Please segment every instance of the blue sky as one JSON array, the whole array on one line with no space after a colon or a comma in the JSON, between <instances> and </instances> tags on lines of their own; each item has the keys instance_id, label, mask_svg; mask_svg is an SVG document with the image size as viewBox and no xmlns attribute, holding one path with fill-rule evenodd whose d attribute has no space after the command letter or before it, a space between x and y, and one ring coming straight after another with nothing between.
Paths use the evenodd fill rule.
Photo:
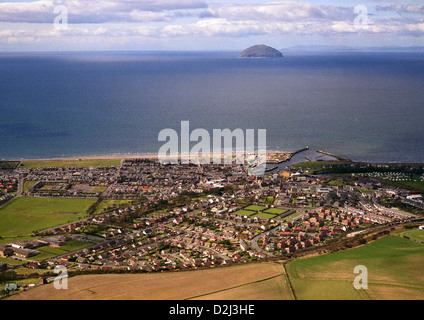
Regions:
<instances>
[{"instance_id":1,"label":"blue sky","mask_svg":"<svg viewBox=\"0 0 424 320\"><path fill-rule=\"evenodd\" d=\"M8 1L0 0L0 51L109 50L240 50L253 44L264 43L280 49L298 45L321 45L358 47L379 46L424 46L424 0L339 0L305 0L301 1L287 0L139 0L23 0Z\"/></svg>"}]
</instances>

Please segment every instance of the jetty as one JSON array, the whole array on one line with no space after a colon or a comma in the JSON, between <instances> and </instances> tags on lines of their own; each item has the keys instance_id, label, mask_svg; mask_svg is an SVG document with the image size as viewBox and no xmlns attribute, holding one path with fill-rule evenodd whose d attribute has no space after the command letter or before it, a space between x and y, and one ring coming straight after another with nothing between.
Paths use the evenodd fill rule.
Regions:
<instances>
[{"instance_id":1,"label":"jetty","mask_svg":"<svg viewBox=\"0 0 424 320\"><path fill-rule=\"evenodd\" d=\"M351 160L345 157L340 156L332 154L328 152L321 150L316 150L316 152L324 154L336 158L341 161L345 161L352 162Z\"/></svg>"},{"instance_id":2,"label":"jetty","mask_svg":"<svg viewBox=\"0 0 424 320\"><path fill-rule=\"evenodd\" d=\"M305 146L307 147L298 150L292 153L292 157L293 156L299 153L304 151L309 150L309 146Z\"/></svg>"}]
</instances>

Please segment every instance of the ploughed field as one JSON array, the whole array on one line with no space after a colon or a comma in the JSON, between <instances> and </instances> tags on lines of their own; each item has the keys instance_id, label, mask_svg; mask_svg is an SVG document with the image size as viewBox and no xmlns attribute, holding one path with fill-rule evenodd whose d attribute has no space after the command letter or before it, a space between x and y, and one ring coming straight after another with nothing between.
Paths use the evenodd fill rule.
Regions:
<instances>
[{"instance_id":1,"label":"ploughed field","mask_svg":"<svg viewBox=\"0 0 424 320\"><path fill-rule=\"evenodd\" d=\"M68 290L57 290L52 283L10 297L10 299L57 299L61 300L86 299L130 300L135 299L148 300L191 299L291 299L290 292L286 282L283 267L279 264L270 262L250 264L193 271L140 274L105 274L76 276L68 279Z\"/></svg>"}]
</instances>

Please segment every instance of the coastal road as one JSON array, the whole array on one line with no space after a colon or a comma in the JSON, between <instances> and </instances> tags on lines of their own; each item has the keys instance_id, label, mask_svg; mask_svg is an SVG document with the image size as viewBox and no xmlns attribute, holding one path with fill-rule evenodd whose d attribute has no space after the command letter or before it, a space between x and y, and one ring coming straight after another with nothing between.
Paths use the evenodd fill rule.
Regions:
<instances>
[{"instance_id":1,"label":"coastal road","mask_svg":"<svg viewBox=\"0 0 424 320\"><path fill-rule=\"evenodd\" d=\"M24 184L24 180L22 177L20 180L19 178L17 193L16 197L20 197L22 195L23 191Z\"/></svg>"}]
</instances>

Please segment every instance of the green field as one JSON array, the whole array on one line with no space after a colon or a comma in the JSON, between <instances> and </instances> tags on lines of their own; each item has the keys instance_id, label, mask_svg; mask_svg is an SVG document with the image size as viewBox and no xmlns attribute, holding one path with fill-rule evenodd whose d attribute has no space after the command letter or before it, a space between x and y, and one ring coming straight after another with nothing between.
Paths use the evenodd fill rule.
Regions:
<instances>
[{"instance_id":1,"label":"green field","mask_svg":"<svg viewBox=\"0 0 424 320\"><path fill-rule=\"evenodd\" d=\"M252 205L248 206L242 209L245 209L243 210L257 211L261 211L266 209L266 207L262 206L261 206Z\"/></svg>"},{"instance_id":2,"label":"green field","mask_svg":"<svg viewBox=\"0 0 424 320\"><path fill-rule=\"evenodd\" d=\"M54 248L49 246L45 246L35 249L40 252L40 254L30 258L33 260L42 260L50 258L59 255L61 255L87 247L93 244L89 243L88 243L75 240L71 240L66 242L67 243L63 246L58 248Z\"/></svg>"},{"instance_id":3,"label":"green field","mask_svg":"<svg viewBox=\"0 0 424 320\"><path fill-rule=\"evenodd\" d=\"M0 169L4 169L8 170L11 169L15 169L15 168L19 163L19 161L0 161Z\"/></svg>"},{"instance_id":4,"label":"green field","mask_svg":"<svg viewBox=\"0 0 424 320\"><path fill-rule=\"evenodd\" d=\"M349 163L346 161L312 161L310 162L304 162L295 164L294 167L307 169L317 171L322 170L322 167L325 165L332 164L336 164Z\"/></svg>"},{"instance_id":5,"label":"green field","mask_svg":"<svg viewBox=\"0 0 424 320\"><path fill-rule=\"evenodd\" d=\"M294 218L300 215L304 214L304 212L296 212L284 218L285 221L289 221Z\"/></svg>"},{"instance_id":6,"label":"green field","mask_svg":"<svg viewBox=\"0 0 424 320\"><path fill-rule=\"evenodd\" d=\"M408 237L422 241L424 241L424 230L415 229L417 230L413 230L404 232L401 233L406 233L406 234Z\"/></svg>"},{"instance_id":7,"label":"green field","mask_svg":"<svg viewBox=\"0 0 424 320\"><path fill-rule=\"evenodd\" d=\"M365 189L360 189L358 190L362 193L373 193L376 191Z\"/></svg>"},{"instance_id":8,"label":"green field","mask_svg":"<svg viewBox=\"0 0 424 320\"><path fill-rule=\"evenodd\" d=\"M41 198L19 197L0 209L0 236L14 237L20 235L30 235L33 231L46 229L76 221L82 219L85 215L89 207L97 201L94 199L68 199L46 198Z\"/></svg>"},{"instance_id":9,"label":"green field","mask_svg":"<svg viewBox=\"0 0 424 320\"><path fill-rule=\"evenodd\" d=\"M407 239L392 235L383 238L361 247L306 259L297 259L286 265L295 292L298 299L336 300L353 299L424 299L424 274L421 269L424 264L424 245ZM353 285L353 281L358 274L354 274L354 268L359 265L364 265L368 271L368 289L356 290Z\"/></svg>"},{"instance_id":10,"label":"green field","mask_svg":"<svg viewBox=\"0 0 424 320\"><path fill-rule=\"evenodd\" d=\"M266 219L270 219L275 217L275 215L273 214L263 213L259 213L254 215L251 217L256 217Z\"/></svg>"},{"instance_id":11,"label":"green field","mask_svg":"<svg viewBox=\"0 0 424 320\"><path fill-rule=\"evenodd\" d=\"M262 212L276 215L284 214L283 213L287 212L287 210L275 208L270 208L265 210Z\"/></svg>"},{"instance_id":12,"label":"green field","mask_svg":"<svg viewBox=\"0 0 424 320\"><path fill-rule=\"evenodd\" d=\"M11 265L15 265L17 266L22 265L28 262L26 261L21 261L7 258L1 257L0 258L0 262L6 263Z\"/></svg>"},{"instance_id":13,"label":"green field","mask_svg":"<svg viewBox=\"0 0 424 320\"><path fill-rule=\"evenodd\" d=\"M246 215L249 216L255 214L255 212L254 211L242 210L237 210L239 211L235 211L234 214L240 215L244 215L242 216Z\"/></svg>"},{"instance_id":14,"label":"green field","mask_svg":"<svg viewBox=\"0 0 424 320\"><path fill-rule=\"evenodd\" d=\"M118 209L118 208L122 208L130 206L134 204L140 203L140 201L134 200L117 200L110 199L106 200L102 200L100 204L97 207L94 213L95 215L100 214Z\"/></svg>"},{"instance_id":15,"label":"green field","mask_svg":"<svg viewBox=\"0 0 424 320\"><path fill-rule=\"evenodd\" d=\"M100 193L104 192L107 188L106 186L96 186L92 189L91 193Z\"/></svg>"},{"instance_id":16,"label":"green field","mask_svg":"<svg viewBox=\"0 0 424 320\"><path fill-rule=\"evenodd\" d=\"M27 168L52 167L108 167L113 166L117 167L120 163L120 159L76 159L74 160L32 160L24 161L22 167Z\"/></svg>"},{"instance_id":17,"label":"green field","mask_svg":"<svg viewBox=\"0 0 424 320\"><path fill-rule=\"evenodd\" d=\"M391 183L399 185L408 187L412 189L414 189L418 191L424 192L424 181L423 181L416 179L417 180L401 181L391 181Z\"/></svg>"},{"instance_id":18,"label":"green field","mask_svg":"<svg viewBox=\"0 0 424 320\"><path fill-rule=\"evenodd\" d=\"M38 182L36 181L25 181L24 184L23 188L23 192L26 192Z\"/></svg>"}]
</instances>

